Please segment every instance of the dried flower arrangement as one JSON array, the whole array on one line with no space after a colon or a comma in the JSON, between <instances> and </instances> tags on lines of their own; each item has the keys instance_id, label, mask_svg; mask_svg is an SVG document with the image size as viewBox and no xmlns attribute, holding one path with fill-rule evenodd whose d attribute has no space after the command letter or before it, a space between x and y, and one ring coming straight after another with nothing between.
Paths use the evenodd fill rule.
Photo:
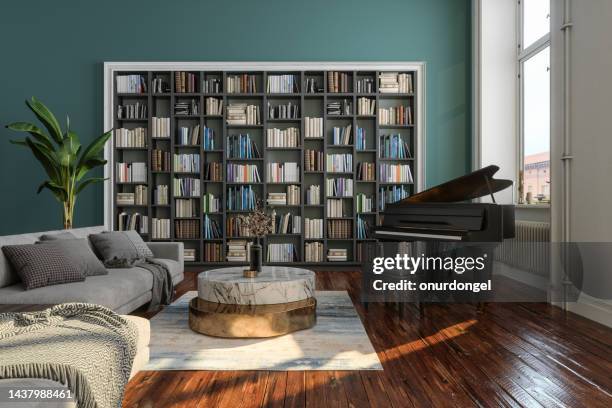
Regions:
<instances>
[{"instance_id":1,"label":"dried flower arrangement","mask_svg":"<svg viewBox=\"0 0 612 408\"><path fill-rule=\"evenodd\" d=\"M270 215L266 214L260 202L258 202L255 210L245 215L238 216L248 231L250 236L261 238L273 232L274 230L274 218Z\"/></svg>"}]
</instances>

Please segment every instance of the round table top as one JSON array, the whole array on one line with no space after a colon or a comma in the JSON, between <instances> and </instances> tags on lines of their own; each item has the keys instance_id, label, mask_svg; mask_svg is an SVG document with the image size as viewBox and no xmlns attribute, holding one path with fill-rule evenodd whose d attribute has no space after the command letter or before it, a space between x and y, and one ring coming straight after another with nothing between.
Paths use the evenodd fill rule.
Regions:
<instances>
[{"instance_id":1,"label":"round table top","mask_svg":"<svg viewBox=\"0 0 612 408\"><path fill-rule=\"evenodd\" d=\"M289 303L303 300L314 297L315 283L315 275L313 271L299 268L274 266L264 266L262 271L256 278L244 278L243 273L245 266L214 269L202 272L198 276L198 296L207 301L228 304L255 305Z\"/></svg>"}]
</instances>

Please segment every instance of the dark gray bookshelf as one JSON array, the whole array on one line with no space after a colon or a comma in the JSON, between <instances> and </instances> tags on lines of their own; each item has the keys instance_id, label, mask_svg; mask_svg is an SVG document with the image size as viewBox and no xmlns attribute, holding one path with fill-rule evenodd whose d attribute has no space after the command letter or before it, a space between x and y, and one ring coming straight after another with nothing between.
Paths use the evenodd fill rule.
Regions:
<instances>
[{"instance_id":1,"label":"dark gray bookshelf","mask_svg":"<svg viewBox=\"0 0 612 408\"><path fill-rule=\"evenodd\" d=\"M379 74L383 71L342 71L349 75L349 92L329 92L327 71L185 71L195 75L196 92L180 92L175 87L175 71L116 71L114 76L123 75L143 75L147 84L147 92L140 94L113 92L113 128L147 127L146 147L114 147L113 162L113 180L115 184L113 202L114 225L118 226L118 218L121 213L139 213L148 217L148 232L141 235L147 241L183 241L186 247L196 251L195 265L245 264L225 261L228 241L236 239L253 239L249 237L229 237L227 229L228 217L246 212L227 210L228 188L244 185L252 185L267 212L275 210L280 214L288 213L301 216L301 234L272 234L264 239L264 261L269 243L294 243L298 261L290 265L349 266L359 263L358 255L359 245L372 239L357 239L357 215L367 221L370 226L380 222L381 202L381 188L404 186L410 195L415 192L415 183L381 183L379 166L383 163L410 164L413 180L418 180L419 145L417 147L417 106L415 93L379 93ZM260 105L261 125L228 125L226 119L228 104L241 102ZM262 157L258 159L228 158L226 140L227 136L247 133L252 136ZM380 135L399 134L408 141L412 159L384 159L380 150ZM297 162L300 167L299 182L267 183L266 167L269 162ZM297 127L300 133L298 146L289 148L267 147L267 129ZM408 125L379 125L379 108L385 108L408 104L412 110L412 123ZM229 163L258 165L261 183L234 183L227 180L227 167ZM116 171L118 162L146 162L147 182L117 182ZM299 79L299 93L266 93L268 75L293 74ZM226 89L227 75L255 74L258 89L256 93L228 93ZM190 177L200 179L200 197L174 197L173 182L175 178ZM300 203L296 205L267 205L267 195L271 192L285 192L288 185L300 186ZM187 173L174 171L173 155L179 153L198 153L200 157L200 172ZM340 177L353 179L353 197L327 197L326 180ZM325 161L331 153L351 153L353 158L352 172L340 173L328 172ZM299 104L299 117L292 119L268 119L267 102L275 104L294 103ZM117 192L134 192L137 185L147 185L147 205L118 205ZM117 113L117 106L135 103L147 103L147 119L119 119ZM351 238L328 238L328 220L343 219L352 222L352 234ZM178 129L182 126L190 127L200 125L200 145L179 145L177 141ZM198 235L193 238L179 238L174 225L177 220L199 221ZM169 171L153 171L152 166L152 152L157 148L170 152L171 163ZM170 117L170 138L152 138L152 117ZM305 217L323 219L323 239L305 239ZM305 121L306 117L323 117L323 138L305 138ZM305 171L305 153L307 149L323 152L323 171ZM333 127L351 125L351 144L338 146L331 143ZM152 236L152 218L170 219L170 237L163 240ZM179 198L189 199L196 203L197 217L176 217L176 203ZM305 243L322 242L324 262L305 262ZM346 100L352 102L352 113L345 115L327 115L327 102ZM357 165L362 162L375 163L375 179L371 181L357 180ZM343 201L347 213L345 217L329 217L327 213L327 200L337 198ZM175 102L193 100L198 101L199 109L197 114L175 115ZM203 231L206 215L217 222L223 234L219 238L205 239ZM204 180L205 165L213 162L221 163L223 178L219 181ZM362 192L374 199L374 211L358 214L356 195ZM209 96L223 100L223 115L211 115L206 113L206 100ZM219 212L204 214L204 196L212 192L221 202ZM358 101L362 96L375 101L374 115L357 115ZM204 257L205 244L221 244L221 260L213 263ZM347 262L326 262L328 250L337 248L348 249ZM162 184L168 185L168 204L154 204L154 187ZM320 204L306 205L306 194L309 186L318 184L321 189ZM218 78L221 82L221 93L203 93L203 79ZM204 126L215 130L215 148L211 150L204 149ZM374 85L373 93L357 92L357 80L370 77ZM170 89L162 93L153 91L152 82L154 78L164 78ZM316 78L324 91L308 93L305 85L308 78ZM357 127L366 128L366 149L357 149ZM417 71L401 71L411 75L414 90L417 82ZM281 265L285 263L272 262L268 264Z\"/></svg>"}]
</instances>

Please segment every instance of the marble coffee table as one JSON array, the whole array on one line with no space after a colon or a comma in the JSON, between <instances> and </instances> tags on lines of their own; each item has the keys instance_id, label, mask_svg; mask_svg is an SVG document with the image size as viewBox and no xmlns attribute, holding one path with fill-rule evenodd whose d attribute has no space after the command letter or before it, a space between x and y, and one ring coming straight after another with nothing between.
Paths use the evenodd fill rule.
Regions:
<instances>
[{"instance_id":1,"label":"marble coffee table","mask_svg":"<svg viewBox=\"0 0 612 408\"><path fill-rule=\"evenodd\" d=\"M315 275L313 271L297 268L267 266L256 278L244 278L243 273L245 267L235 267L215 269L203 272L198 275L198 297L191 300L189 314L189 323L192 330L212 336L234 338L253 338L272 337L311 327L316 323L316 301L314 297L315 283Z\"/></svg>"}]
</instances>

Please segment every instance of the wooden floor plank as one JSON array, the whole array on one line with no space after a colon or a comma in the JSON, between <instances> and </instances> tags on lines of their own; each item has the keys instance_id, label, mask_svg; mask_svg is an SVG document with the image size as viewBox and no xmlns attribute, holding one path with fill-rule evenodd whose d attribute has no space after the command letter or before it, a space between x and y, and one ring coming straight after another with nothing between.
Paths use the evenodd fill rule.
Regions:
<instances>
[{"instance_id":1,"label":"wooden floor plank","mask_svg":"<svg viewBox=\"0 0 612 408\"><path fill-rule=\"evenodd\" d=\"M277 371L272 371L268 373L268 378L262 404L263 407L274 408L284 408L287 385L287 372Z\"/></svg>"}]
</instances>

